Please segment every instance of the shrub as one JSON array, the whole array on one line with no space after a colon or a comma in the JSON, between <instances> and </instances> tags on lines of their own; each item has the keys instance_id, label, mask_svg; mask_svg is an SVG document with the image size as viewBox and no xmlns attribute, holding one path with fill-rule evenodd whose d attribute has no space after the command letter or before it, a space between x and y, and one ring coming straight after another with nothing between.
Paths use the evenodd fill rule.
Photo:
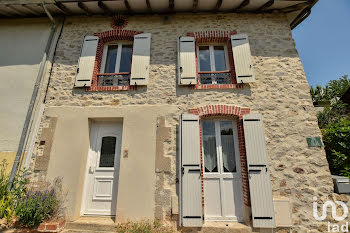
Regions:
<instances>
[{"instance_id":1,"label":"shrub","mask_svg":"<svg viewBox=\"0 0 350 233\"><path fill-rule=\"evenodd\" d=\"M9 178L6 172L8 164L4 159L0 165L0 219L5 218L8 222L15 217L15 211L18 204L18 201L21 197L26 191L26 184L28 183L28 179L24 178L23 175L25 171L21 171L14 178L11 189L9 186L8 180Z\"/></svg>"},{"instance_id":2,"label":"shrub","mask_svg":"<svg viewBox=\"0 0 350 233\"><path fill-rule=\"evenodd\" d=\"M325 145L325 148L330 169L332 174L342 175L350 177L350 118L343 118L336 122L328 124L326 128L322 129L323 140Z\"/></svg>"},{"instance_id":3,"label":"shrub","mask_svg":"<svg viewBox=\"0 0 350 233\"><path fill-rule=\"evenodd\" d=\"M6 169L8 164L7 163L4 159L0 165L0 197L2 197L6 195L8 187L8 176L6 174Z\"/></svg>"},{"instance_id":4,"label":"shrub","mask_svg":"<svg viewBox=\"0 0 350 233\"><path fill-rule=\"evenodd\" d=\"M53 184L48 183L44 189L36 188L30 189L20 200L16 209L16 215L19 219L20 224L24 226L31 227L35 227L44 221L46 221L56 217L58 217L60 208L61 201L59 196L59 192L61 192L62 184L61 179L56 178Z\"/></svg>"},{"instance_id":5,"label":"shrub","mask_svg":"<svg viewBox=\"0 0 350 233\"><path fill-rule=\"evenodd\" d=\"M327 127L327 125L333 123L338 122L343 118L347 116L347 112L348 112L347 108L347 104L343 103L343 102L339 100L337 101L336 101L329 106L325 107L323 111L319 112L318 112L317 116L318 120L318 124L321 129Z\"/></svg>"}]
</instances>

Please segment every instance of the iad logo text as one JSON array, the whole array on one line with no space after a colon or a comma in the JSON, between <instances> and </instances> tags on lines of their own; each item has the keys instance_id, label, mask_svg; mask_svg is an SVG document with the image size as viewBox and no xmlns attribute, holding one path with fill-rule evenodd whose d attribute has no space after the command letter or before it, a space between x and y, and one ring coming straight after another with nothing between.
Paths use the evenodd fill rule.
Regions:
<instances>
[{"instance_id":1,"label":"iad logo text","mask_svg":"<svg viewBox=\"0 0 350 233\"><path fill-rule=\"evenodd\" d=\"M331 214L333 219L337 221L343 221L348 215L348 208L344 202L338 201L332 202L334 201L326 201L322 206L322 214L320 217L318 214L318 208L317 197L313 197L313 214L314 218L318 221L322 221L326 219L327 215L327 209L330 205L331 209ZM348 222L342 225L334 224L330 224L332 223L328 222L328 232L349 232L348 227ZM336 212L337 208L336 204L341 206L343 209L343 215L341 216L337 216Z\"/></svg>"}]
</instances>

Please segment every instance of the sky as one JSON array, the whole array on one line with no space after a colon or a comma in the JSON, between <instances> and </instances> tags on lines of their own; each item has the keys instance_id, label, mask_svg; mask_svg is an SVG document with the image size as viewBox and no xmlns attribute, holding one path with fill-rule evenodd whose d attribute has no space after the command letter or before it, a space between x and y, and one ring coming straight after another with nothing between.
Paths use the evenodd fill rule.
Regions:
<instances>
[{"instance_id":1,"label":"sky","mask_svg":"<svg viewBox=\"0 0 350 233\"><path fill-rule=\"evenodd\" d=\"M310 16L295 28L292 32L300 58L304 67L309 85L314 85L319 84L324 86L329 81L340 77L346 74L350 75L350 0L319 0L313 8Z\"/></svg>"}]
</instances>

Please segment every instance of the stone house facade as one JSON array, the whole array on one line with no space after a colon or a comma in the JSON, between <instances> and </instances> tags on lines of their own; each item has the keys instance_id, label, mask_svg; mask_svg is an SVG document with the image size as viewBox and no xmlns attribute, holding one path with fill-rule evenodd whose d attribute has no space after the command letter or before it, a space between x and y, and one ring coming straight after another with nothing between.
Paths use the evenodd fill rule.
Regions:
<instances>
[{"instance_id":1,"label":"stone house facade","mask_svg":"<svg viewBox=\"0 0 350 233\"><path fill-rule=\"evenodd\" d=\"M304 71L292 38L289 15L282 13L178 13L166 15L75 16L65 17L57 43L47 90L44 113L42 117L31 164L31 180L50 179L61 176L67 191L67 221L74 221L85 215L115 215L116 222L158 218L166 222L197 230L209 222L241 222L253 230L262 232L267 229L277 232L323 232L325 225L312 217L313 196L326 200L333 192L331 176L323 148L308 147L306 137L321 136Z\"/></svg>"}]
</instances>

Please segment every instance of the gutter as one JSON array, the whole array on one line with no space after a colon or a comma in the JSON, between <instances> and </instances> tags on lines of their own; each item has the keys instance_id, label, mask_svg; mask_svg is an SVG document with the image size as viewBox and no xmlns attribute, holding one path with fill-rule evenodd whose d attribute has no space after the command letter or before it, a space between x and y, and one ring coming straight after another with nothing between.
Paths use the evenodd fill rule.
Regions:
<instances>
[{"instance_id":1,"label":"gutter","mask_svg":"<svg viewBox=\"0 0 350 233\"><path fill-rule=\"evenodd\" d=\"M99 10L103 10L99 4L101 3L108 2L119 1L123 2L123 0L41 0L41 4L42 5L52 6L61 9L57 6L58 4L64 6L66 10L71 11L73 6L66 6L61 4L70 3L75 3L79 4L90 3L98 3L99 11L93 10L89 13L80 13L68 12L64 13L65 10L60 10L60 15L84 15L89 14L107 16ZM288 9L288 13L296 11L303 9L301 13L296 16L290 26L292 29L297 26L310 15L311 9L319 0L305 0L300 3L296 5L301 5L302 3L303 7L289 11ZM0 0L0 18L7 18L30 17L38 17L42 16L43 12L39 12L35 14L28 15L23 13L15 14L10 14L5 12L1 13L2 7L8 6L12 6L19 7L23 6L20 0L16 0L13 2L4 2L4 3ZM167 12L162 12L157 10L157 12L152 12L152 15L166 15L178 13L186 13L191 14L192 10L173 11L171 7ZM113 14L121 14L146 15L150 13L146 11L144 12L136 12L132 10L127 11L127 10L121 12L113 10L110 12ZM30 5L37 6L40 0L32 0L27 3L23 4L30 7ZM266 11L262 10L261 13L271 12L275 12L284 13L282 9L287 10L284 8L279 9ZM266 7L274 1L270 0L267 5L263 5L262 7ZM226 11L218 11L218 13L224 14ZM44 8L46 14L50 17L48 13L47 9ZM203 9L202 13L207 13L209 12ZM17 11L22 12L21 8L19 8ZM215 11L214 8L209 11ZM249 10L243 12L249 13ZM296 0L289 0L294 1L299 2ZM42 2L46 1L46 3Z\"/></svg>"},{"instance_id":2,"label":"gutter","mask_svg":"<svg viewBox=\"0 0 350 233\"><path fill-rule=\"evenodd\" d=\"M40 85L42 81L44 70L48 59L47 57L49 53L52 42L55 32L57 28L57 24L50 13L47 9L43 1L41 4L48 17L52 23L51 25L50 34L46 46L44 53L39 69L33 92L31 98L23 128L19 144L16 155L10 175L9 180L9 188L11 188L13 181L15 177L20 164L21 158L24 153L25 142L28 135L28 130L33 113L34 106L36 101Z\"/></svg>"},{"instance_id":3,"label":"gutter","mask_svg":"<svg viewBox=\"0 0 350 233\"><path fill-rule=\"evenodd\" d=\"M318 2L318 0L315 0L311 1L310 5L304 9L302 11L292 22L290 25L291 29L292 30L296 27L302 22L311 14L311 10L314 5Z\"/></svg>"}]
</instances>

